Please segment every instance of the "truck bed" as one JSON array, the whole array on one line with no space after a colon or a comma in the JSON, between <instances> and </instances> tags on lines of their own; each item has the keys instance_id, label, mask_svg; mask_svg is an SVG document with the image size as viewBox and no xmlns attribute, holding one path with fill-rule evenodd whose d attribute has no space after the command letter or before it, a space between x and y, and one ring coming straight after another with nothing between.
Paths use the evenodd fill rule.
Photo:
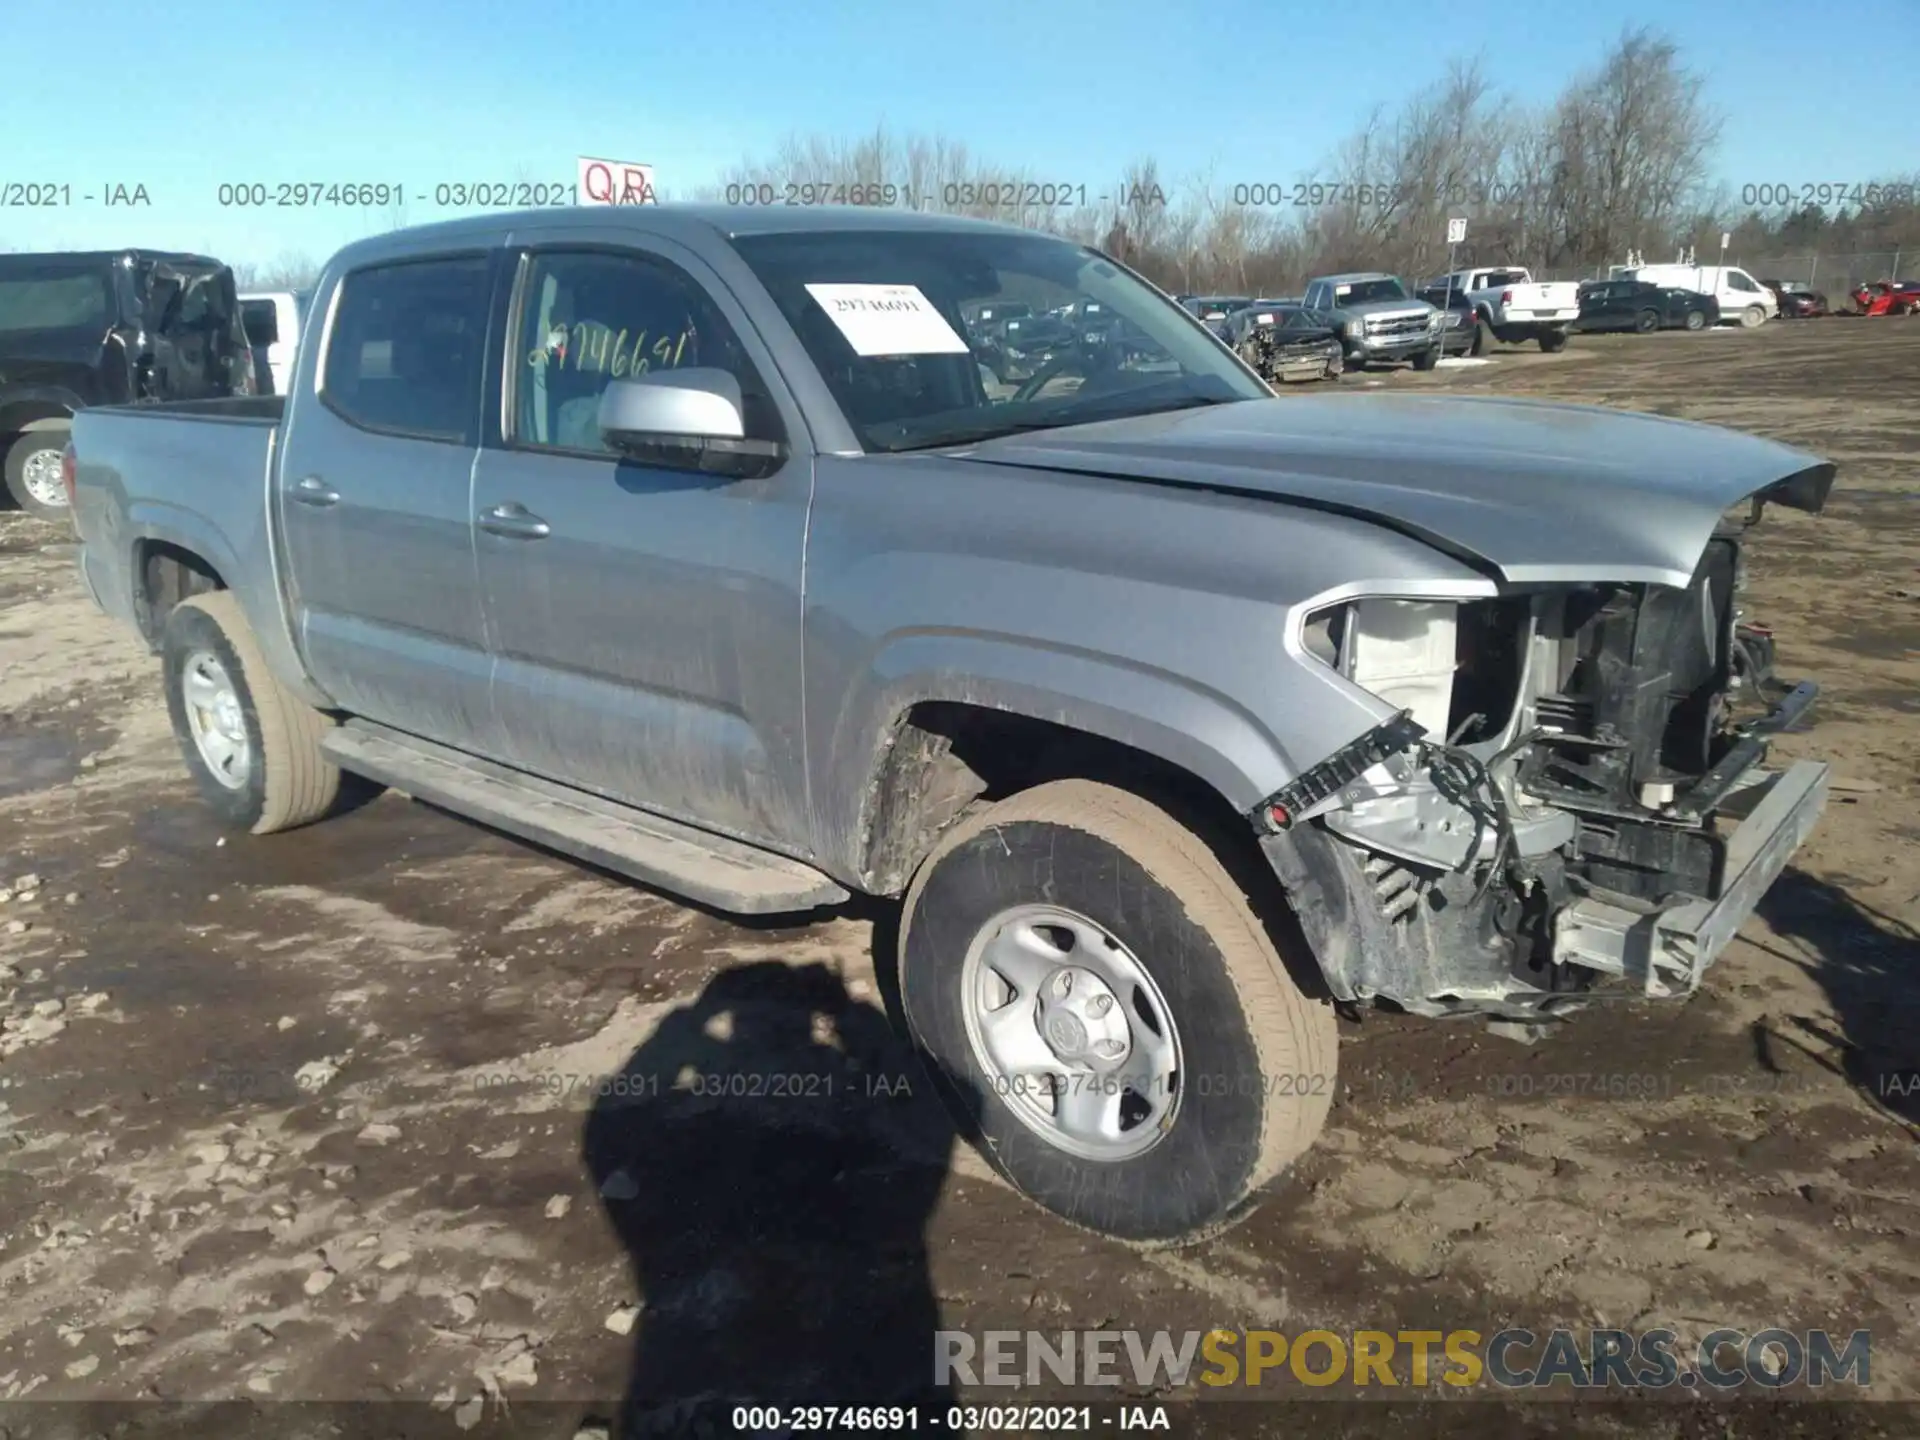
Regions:
<instances>
[{"instance_id":1,"label":"truck bed","mask_svg":"<svg viewBox=\"0 0 1920 1440\"><path fill-rule=\"evenodd\" d=\"M81 542L81 572L96 602L108 613L145 631L139 598L150 558L172 545L201 558L249 607L249 619L264 646L290 644L278 606L279 588L267 531L272 513L270 479L285 397L233 397L88 408L75 415L72 440L76 461L74 520Z\"/></svg>"},{"instance_id":2,"label":"truck bed","mask_svg":"<svg viewBox=\"0 0 1920 1440\"><path fill-rule=\"evenodd\" d=\"M283 419L286 397L282 395L265 396L233 396L202 399L149 402L94 408L96 412L110 412L142 417L154 417L276 425Z\"/></svg>"}]
</instances>

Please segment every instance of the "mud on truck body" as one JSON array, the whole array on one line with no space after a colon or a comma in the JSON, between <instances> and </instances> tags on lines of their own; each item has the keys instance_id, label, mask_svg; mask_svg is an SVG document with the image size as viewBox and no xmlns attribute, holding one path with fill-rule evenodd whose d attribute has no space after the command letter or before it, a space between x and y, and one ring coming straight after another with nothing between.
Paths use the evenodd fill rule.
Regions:
<instances>
[{"instance_id":1,"label":"mud on truck body","mask_svg":"<svg viewBox=\"0 0 1920 1440\"><path fill-rule=\"evenodd\" d=\"M864 894L900 898L898 1015L969 1136L1015 1187L1078 1224L1135 1241L1179 1241L1235 1220L1323 1129L1336 1086L1337 1005L1547 1025L1602 996L1689 994L1815 820L1827 768L1761 769L1769 735L1803 713L1813 689L1770 684L1766 638L1739 617L1739 501L1820 509L1834 473L1820 458L1726 430L1588 407L1433 395L1306 394L1280 399L1197 319L1113 259L1068 241L981 222L894 212L641 206L481 217L361 240L328 264L285 397L83 410L65 464L91 594L154 646L184 762L218 817L260 835L327 817L357 774L726 912L802 912ZM1013 295L1042 315L1111 317L1107 343L1060 346L1010 395L989 394L964 308Z\"/></svg>"}]
</instances>

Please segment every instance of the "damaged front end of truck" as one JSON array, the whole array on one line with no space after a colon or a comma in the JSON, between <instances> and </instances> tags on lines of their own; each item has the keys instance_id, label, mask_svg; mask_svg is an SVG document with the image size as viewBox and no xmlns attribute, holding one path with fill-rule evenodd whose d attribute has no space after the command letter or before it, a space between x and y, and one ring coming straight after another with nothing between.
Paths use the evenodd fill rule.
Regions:
<instances>
[{"instance_id":1,"label":"damaged front end of truck","mask_svg":"<svg viewBox=\"0 0 1920 1440\"><path fill-rule=\"evenodd\" d=\"M1813 828L1827 798L1828 766L1809 761L1768 769L1770 739L1806 717L1818 687L1774 678L1771 635L1742 616L1744 538L1768 501L1818 513L1833 482L1833 466L1822 464L1756 492L1743 519L1719 523L1685 586L1581 580L1499 585L1487 598L1456 600L1365 593L1301 605L1294 615L1296 655L1391 707L1391 716L1269 797L1251 815L1337 1000L1386 1003L1412 1013L1541 1022L1608 994L1668 998L1688 996Z\"/></svg>"}]
</instances>

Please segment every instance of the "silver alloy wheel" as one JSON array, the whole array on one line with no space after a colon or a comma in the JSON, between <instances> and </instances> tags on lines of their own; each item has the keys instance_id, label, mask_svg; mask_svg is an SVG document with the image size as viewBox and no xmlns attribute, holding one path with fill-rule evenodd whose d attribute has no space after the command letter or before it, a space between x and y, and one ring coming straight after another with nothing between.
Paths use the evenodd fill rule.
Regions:
<instances>
[{"instance_id":1,"label":"silver alloy wheel","mask_svg":"<svg viewBox=\"0 0 1920 1440\"><path fill-rule=\"evenodd\" d=\"M39 505L54 508L65 508L68 502L61 473L62 463L62 451L57 449L41 449L30 454L23 463L22 476L26 490Z\"/></svg>"},{"instance_id":2,"label":"silver alloy wheel","mask_svg":"<svg viewBox=\"0 0 1920 1440\"><path fill-rule=\"evenodd\" d=\"M207 650L191 652L181 669L182 696L189 730L203 762L215 778L225 787L236 790L246 787L250 775L251 749L237 688L219 658Z\"/></svg>"},{"instance_id":3,"label":"silver alloy wheel","mask_svg":"<svg viewBox=\"0 0 1920 1440\"><path fill-rule=\"evenodd\" d=\"M1100 925L1071 911L1048 905L1025 905L1006 910L982 926L963 961L961 978L964 1025L975 1056L993 1089L1021 1121L1055 1147L1084 1159L1109 1162L1131 1159L1151 1149L1171 1128L1179 1108L1184 1077L1181 1044L1169 1006L1146 967Z\"/></svg>"}]
</instances>

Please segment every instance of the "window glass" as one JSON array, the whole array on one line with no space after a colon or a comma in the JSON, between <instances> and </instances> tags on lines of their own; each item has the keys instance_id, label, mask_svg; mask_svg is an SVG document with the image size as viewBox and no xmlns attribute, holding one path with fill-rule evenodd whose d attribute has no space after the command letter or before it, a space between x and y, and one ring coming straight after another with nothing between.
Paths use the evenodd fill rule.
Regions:
<instances>
[{"instance_id":1,"label":"window glass","mask_svg":"<svg viewBox=\"0 0 1920 1440\"><path fill-rule=\"evenodd\" d=\"M431 438L474 443L489 304L489 261L481 256L396 263L362 270L346 277L328 343L323 397L331 408L359 426Z\"/></svg>"},{"instance_id":2,"label":"window glass","mask_svg":"<svg viewBox=\"0 0 1920 1440\"><path fill-rule=\"evenodd\" d=\"M1358 280L1334 285L1335 304L1341 306L1354 306L1381 301L1399 300L1409 298L1405 289L1397 278Z\"/></svg>"},{"instance_id":3,"label":"window glass","mask_svg":"<svg viewBox=\"0 0 1920 1440\"><path fill-rule=\"evenodd\" d=\"M785 317L868 452L937 448L1026 431L1272 395L1175 304L1093 250L1031 231L905 228L747 235L732 242ZM1027 304L1033 313L985 336L967 334L962 307L974 302Z\"/></svg>"},{"instance_id":4,"label":"window glass","mask_svg":"<svg viewBox=\"0 0 1920 1440\"><path fill-rule=\"evenodd\" d=\"M741 382L748 434L764 438L776 428L763 386L731 328L700 284L666 262L633 255L557 251L535 257L529 269L513 359L513 440L520 444L612 454L598 428L599 400L610 381L663 370L699 367L725 369Z\"/></svg>"},{"instance_id":5,"label":"window glass","mask_svg":"<svg viewBox=\"0 0 1920 1440\"><path fill-rule=\"evenodd\" d=\"M111 313L106 275L96 273L49 274L42 278L0 279L0 333L50 329L108 326Z\"/></svg>"}]
</instances>

